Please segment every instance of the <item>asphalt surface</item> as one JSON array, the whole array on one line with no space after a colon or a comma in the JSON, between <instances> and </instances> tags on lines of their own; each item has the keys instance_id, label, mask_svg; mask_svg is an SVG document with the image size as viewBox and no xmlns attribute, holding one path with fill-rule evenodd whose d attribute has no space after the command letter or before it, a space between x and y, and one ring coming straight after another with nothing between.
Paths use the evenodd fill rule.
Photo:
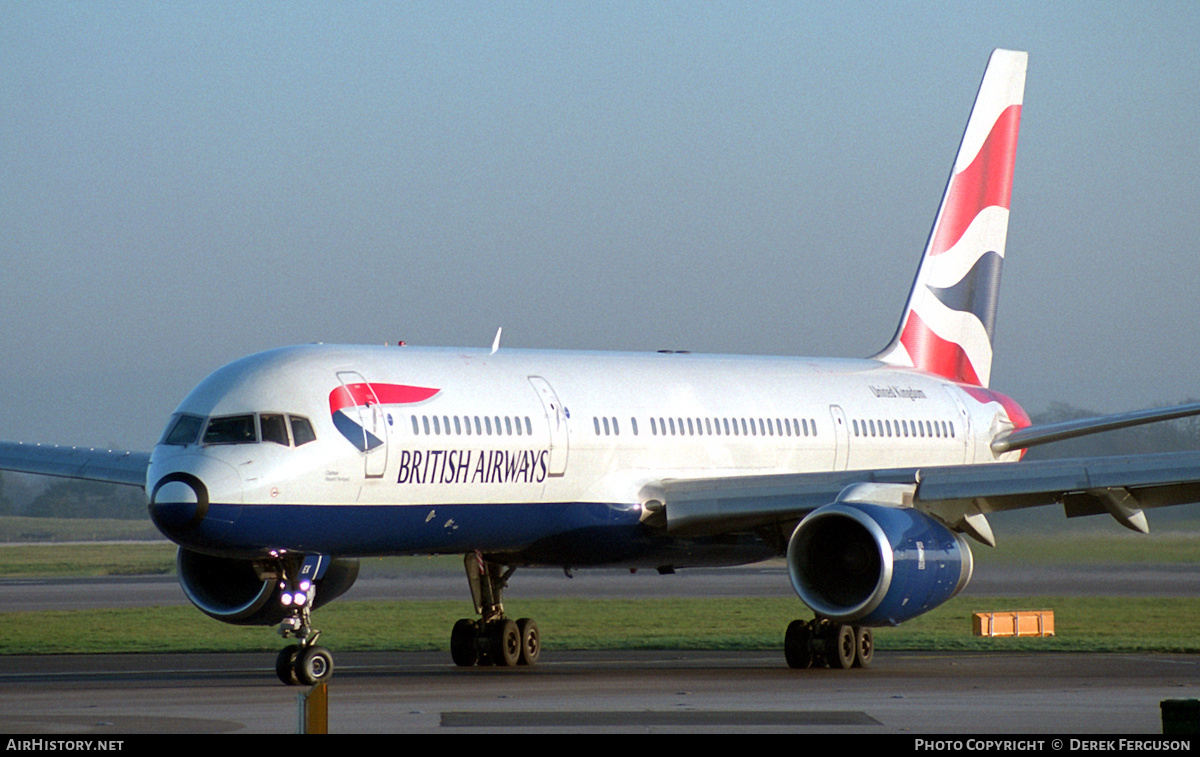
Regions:
<instances>
[{"instance_id":1,"label":"asphalt surface","mask_svg":"<svg viewBox=\"0 0 1200 757\"><path fill-rule=\"evenodd\" d=\"M1200 696L1200 656L936 653L880 653L870 670L789 670L776 652L580 652L547 654L535 669L456 668L445 653L341 653L329 689L328 721L330 733L717 732L831 732L853 734L1160 734L1160 701ZM267 654L196 654L192 655L106 655L0 658L0 733L70 734L102 739L142 733L290 733L298 730L298 689L277 683Z\"/></svg>"}]
</instances>

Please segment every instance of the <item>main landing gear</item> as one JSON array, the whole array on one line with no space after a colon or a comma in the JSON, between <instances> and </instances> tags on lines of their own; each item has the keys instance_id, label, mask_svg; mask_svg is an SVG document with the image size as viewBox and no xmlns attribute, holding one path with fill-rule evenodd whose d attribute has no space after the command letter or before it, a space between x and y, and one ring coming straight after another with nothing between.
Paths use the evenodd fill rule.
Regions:
<instances>
[{"instance_id":1,"label":"main landing gear","mask_svg":"<svg viewBox=\"0 0 1200 757\"><path fill-rule=\"evenodd\" d=\"M532 666L536 664L540 655L540 638L537 624L531 619L525 618L514 621L505 616L502 604L503 592L515 569L484 560L481 554L475 552L464 555L464 563L476 612L481 616L479 620L461 619L456 622L451 633L451 655L455 664L461 667L484 666L512 667L520 665Z\"/></svg>"},{"instance_id":2,"label":"main landing gear","mask_svg":"<svg viewBox=\"0 0 1200 757\"><path fill-rule=\"evenodd\" d=\"M800 669L828 666L835 669L865 668L870 666L874 652L873 634L870 628L836 624L824 619L815 619L811 621L794 620L788 627L785 635L784 646L785 658L790 668Z\"/></svg>"}]
</instances>

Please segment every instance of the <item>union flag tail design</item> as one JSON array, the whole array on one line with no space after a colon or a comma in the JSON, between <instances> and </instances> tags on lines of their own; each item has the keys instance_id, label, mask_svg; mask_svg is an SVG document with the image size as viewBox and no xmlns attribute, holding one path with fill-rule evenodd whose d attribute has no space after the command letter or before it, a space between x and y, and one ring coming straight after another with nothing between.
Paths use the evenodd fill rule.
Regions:
<instances>
[{"instance_id":1,"label":"union flag tail design","mask_svg":"<svg viewBox=\"0 0 1200 757\"><path fill-rule=\"evenodd\" d=\"M1027 63L1027 52L995 50L991 56L969 120L900 325L892 343L875 358L892 365L912 367L964 383L987 387L990 376L995 315L1007 232L1012 181Z\"/></svg>"}]
</instances>

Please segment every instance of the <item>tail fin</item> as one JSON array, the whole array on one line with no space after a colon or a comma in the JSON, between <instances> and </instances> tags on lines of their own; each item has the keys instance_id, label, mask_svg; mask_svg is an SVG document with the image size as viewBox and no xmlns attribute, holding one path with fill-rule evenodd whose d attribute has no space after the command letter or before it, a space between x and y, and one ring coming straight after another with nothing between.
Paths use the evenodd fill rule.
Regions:
<instances>
[{"instance_id":1,"label":"tail fin","mask_svg":"<svg viewBox=\"0 0 1200 757\"><path fill-rule=\"evenodd\" d=\"M957 381L987 387L990 376L993 330L1008 223L1012 180L1026 72L1027 53L997 49L992 53L897 333L889 346L875 357L891 365L910 366Z\"/></svg>"}]
</instances>

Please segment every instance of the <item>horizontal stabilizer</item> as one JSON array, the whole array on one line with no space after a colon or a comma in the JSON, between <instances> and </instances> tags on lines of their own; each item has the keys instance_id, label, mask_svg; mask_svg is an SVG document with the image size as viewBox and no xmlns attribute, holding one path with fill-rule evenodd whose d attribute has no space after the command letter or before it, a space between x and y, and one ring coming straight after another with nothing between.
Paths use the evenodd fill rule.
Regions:
<instances>
[{"instance_id":1,"label":"horizontal stabilizer","mask_svg":"<svg viewBox=\"0 0 1200 757\"><path fill-rule=\"evenodd\" d=\"M1144 424L1200 415L1200 402L1165 408L1159 408L1080 419L1013 430L1001 433L991 443L991 450L997 455L1010 451L1101 432L1131 427Z\"/></svg>"}]
</instances>

